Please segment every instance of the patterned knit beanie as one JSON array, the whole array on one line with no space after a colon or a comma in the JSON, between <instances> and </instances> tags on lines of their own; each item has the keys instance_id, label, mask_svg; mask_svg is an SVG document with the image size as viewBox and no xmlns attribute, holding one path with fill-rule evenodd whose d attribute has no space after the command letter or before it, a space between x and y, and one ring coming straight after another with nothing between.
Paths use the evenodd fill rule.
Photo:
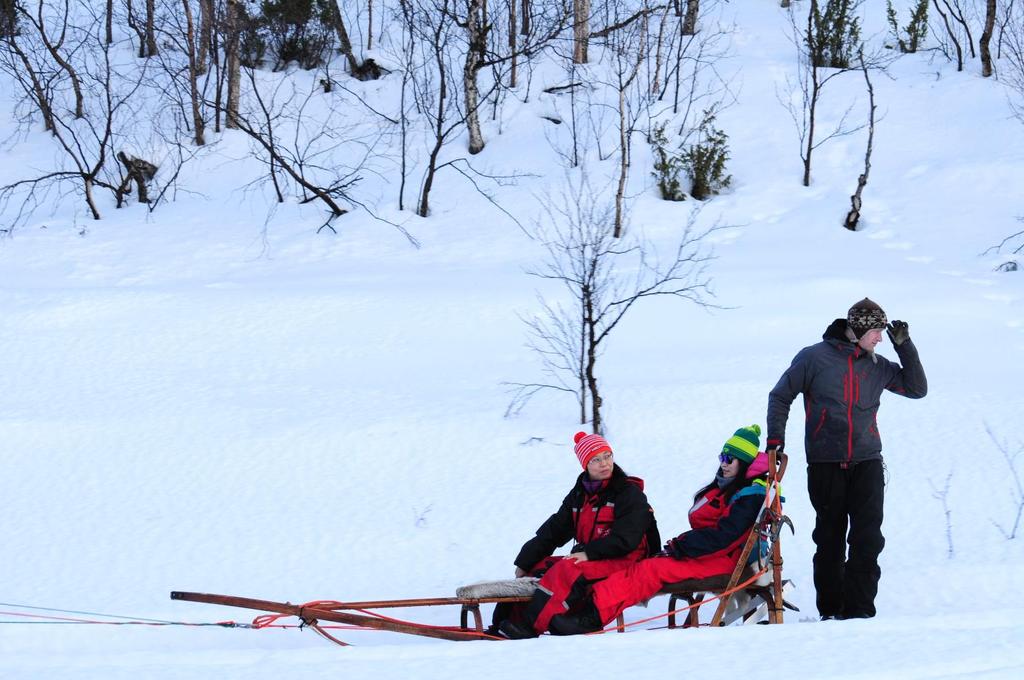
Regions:
<instances>
[{"instance_id":1,"label":"patterned knit beanie","mask_svg":"<svg viewBox=\"0 0 1024 680\"><path fill-rule=\"evenodd\" d=\"M758 454L760 443L759 436L761 433L761 429L757 423L749 426L738 429L733 436L728 439L723 448L721 453L729 455L747 463L752 462Z\"/></svg>"},{"instance_id":2,"label":"patterned knit beanie","mask_svg":"<svg viewBox=\"0 0 1024 680\"><path fill-rule=\"evenodd\" d=\"M864 334L873 329L884 329L888 322L884 310L876 303L868 298L864 299L856 303L849 309L847 318L848 326L859 340Z\"/></svg>"},{"instance_id":3,"label":"patterned knit beanie","mask_svg":"<svg viewBox=\"0 0 1024 680\"><path fill-rule=\"evenodd\" d=\"M602 453L607 452L611 453L612 449L606 440L601 436L597 434L588 434L584 432L578 432L574 437L575 447L574 451L583 469L586 469L591 459Z\"/></svg>"}]
</instances>

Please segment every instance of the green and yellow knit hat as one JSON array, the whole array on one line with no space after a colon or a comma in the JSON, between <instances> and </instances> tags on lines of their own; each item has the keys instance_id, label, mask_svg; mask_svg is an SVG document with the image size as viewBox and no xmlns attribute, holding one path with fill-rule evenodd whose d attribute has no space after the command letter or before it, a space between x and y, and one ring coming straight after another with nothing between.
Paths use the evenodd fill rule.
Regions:
<instances>
[{"instance_id":1,"label":"green and yellow knit hat","mask_svg":"<svg viewBox=\"0 0 1024 680\"><path fill-rule=\"evenodd\" d=\"M721 453L733 456L744 462L749 463L753 461L759 452L761 428L756 424L738 429L733 436L728 439L723 448Z\"/></svg>"}]
</instances>

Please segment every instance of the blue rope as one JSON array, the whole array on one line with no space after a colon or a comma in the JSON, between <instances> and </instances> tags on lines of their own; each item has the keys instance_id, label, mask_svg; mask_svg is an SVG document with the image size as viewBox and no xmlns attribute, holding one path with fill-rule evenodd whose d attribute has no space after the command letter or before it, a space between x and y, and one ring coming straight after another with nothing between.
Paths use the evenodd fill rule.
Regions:
<instances>
[{"instance_id":1,"label":"blue rope","mask_svg":"<svg viewBox=\"0 0 1024 680\"><path fill-rule=\"evenodd\" d=\"M178 622L169 621L158 619L153 619L120 615L115 615L84 611L61 609L26 605L0 602L0 606L17 608L22 609L31 609L35 610L57 612L111 618L117 618L156 623L173 624Z\"/></svg>"},{"instance_id":2,"label":"blue rope","mask_svg":"<svg viewBox=\"0 0 1024 680\"><path fill-rule=\"evenodd\" d=\"M250 628L252 624L229 622L207 623L191 623L149 618L107 614L95 612L42 607L11 603L0 602L0 607L7 607L19 609L27 609L97 617L121 619L129 619L125 621L101 622L107 625L160 625L203 626L213 626L231 628ZM0 624L40 624L95 625L91 622L83 621L0 621Z\"/></svg>"}]
</instances>

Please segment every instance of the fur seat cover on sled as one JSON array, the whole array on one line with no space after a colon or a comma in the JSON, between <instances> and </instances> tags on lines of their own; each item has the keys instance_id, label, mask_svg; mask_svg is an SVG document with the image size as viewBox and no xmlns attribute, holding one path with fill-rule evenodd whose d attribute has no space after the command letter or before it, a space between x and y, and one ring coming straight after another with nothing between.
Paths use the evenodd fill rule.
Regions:
<instances>
[{"instance_id":1,"label":"fur seat cover on sled","mask_svg":"<svg viewBox=\"0 0 1024 680\"><path fill-rule=\"evenodd\" d=\"M533 595L539 581L538 577L523 577L519 578L493 581L483 581L456 588L456 597L463 599L480 599L502 597L529 597Z\"/></svg>"}]
</instances>

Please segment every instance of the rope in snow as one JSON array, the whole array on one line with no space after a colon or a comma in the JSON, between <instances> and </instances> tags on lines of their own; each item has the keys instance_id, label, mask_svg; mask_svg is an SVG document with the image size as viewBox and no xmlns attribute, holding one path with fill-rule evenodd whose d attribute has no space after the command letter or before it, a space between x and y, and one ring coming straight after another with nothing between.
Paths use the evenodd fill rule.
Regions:
<instances>
[{"instance_id":1,"label":"rope in snow","mask_svg":"<svg viewBox=\"0 0 1024 680\"><path fill-rule=\"evenodd\" d=\"M85 611L44 607L12 603L0 602L0 607L8 607L16 609L79 615L81 616L60 616L53 614L37 614L20 611L0 611L0 615L19 617L32 620L0 620L0 624L66 624L111 625L178 626L203 627L213 626L231 628L249 628L251 624L239 623L232 621L210 622L186 622ZM83 618L83 616L122 620L107 621Z\"/></svg>"},{"instance_id":2,"label":"rope in snow","mask_svg":"<svg viewBox=\"0 0 1024 680\"><path fill-rule=\"evenodd\" d=\"M207 622L187 622L84 611L0 602L0 607L54 613L48 614L38 614L21 611L8 611L0 610L0 616L19 617L23 620L0 620L0 624L21 625L95 625L164 627L169 626L238 628L255 630L265 628L294 629L311 628L320 635L337 644L344 646L349 645L327 633L325 629L340 630L376 630L358 626L309 624L305 622L296 625L278 624L274 621L262 621L268 617L257 617L252 624L233 621ZM82 616L124 620L98 620ZM79 615L81 616L61 616L57 613Z\"/></svg>"}]
</instances>

